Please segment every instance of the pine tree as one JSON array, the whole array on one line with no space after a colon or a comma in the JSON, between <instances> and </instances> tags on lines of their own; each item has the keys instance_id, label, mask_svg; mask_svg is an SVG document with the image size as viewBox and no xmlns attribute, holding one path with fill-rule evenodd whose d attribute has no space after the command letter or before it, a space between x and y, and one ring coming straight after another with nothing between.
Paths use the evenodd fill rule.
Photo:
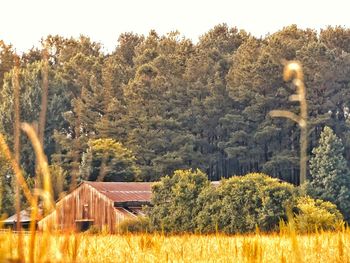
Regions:
<instances>
[{"instance_id":1,"label":"pine tree","mask_svg":"<svg viewBox=\"0 0 350 263\"><path fill-rule=\"evenodd\" d=\"M345 219L349 222L350 216L349 217L350 207L350 172L347 166L347 162L343 156L344 148L342 142L334 133L330 127L326 126L321 134L318 147L314 148L312 152L313 156L310 161L310 172L311 176L310 189L315 197L335 203L343 214Z\"/></svg>"}]
</instances>

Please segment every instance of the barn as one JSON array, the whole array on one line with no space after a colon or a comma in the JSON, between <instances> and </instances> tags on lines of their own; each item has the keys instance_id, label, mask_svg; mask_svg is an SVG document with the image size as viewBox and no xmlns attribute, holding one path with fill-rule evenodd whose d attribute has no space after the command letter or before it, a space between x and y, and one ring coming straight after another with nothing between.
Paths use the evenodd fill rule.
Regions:
<instances>
[{"instance_id":1,"label":"barn","mask_svg":"<svg viewBox=\"0 0 350 263\"><path fill-rule=\"evenodd\" d=\"M48 229L65 230L86 230L92 225L100 229L106 229L112 233L116 232L118 224L127 218L132 218L142 214L142 206L149 204L151 197L151 187L152 183L148 182L97 182L83 181L77 188L57 202L55 210L38 222L39 229L44 230Z\"/></svg>"}]
</instances>

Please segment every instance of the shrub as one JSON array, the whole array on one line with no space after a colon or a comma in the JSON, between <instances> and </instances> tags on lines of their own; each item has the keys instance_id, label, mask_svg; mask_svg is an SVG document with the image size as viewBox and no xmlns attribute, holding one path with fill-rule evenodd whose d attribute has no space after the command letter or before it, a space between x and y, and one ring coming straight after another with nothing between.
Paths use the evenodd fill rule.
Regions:
<instances>
[{"instance_id":1,"label":"shrub","mask_svg":"<svg viewBox=\"0 0 350 263\"><path fill-rule=\"evenodd\" d=\"M309 197L298 197L302 191L290 184L283 182L260 173L252 173L245 176L237 176L222 180L217 187L210 185L205 174L199 171L183 170L185 171L176 171L172 177L168 176L162 179L160 183L154 185L152 201L153 207L149 207L150 222L152 229L168 232L189 232L212 233L218 232L233 233L241 233L254 232L257 227L264 232L277 231L281 221L287 221L287 211L297 211L294 218L298 230L303 232L318 229L333 229L342 224L342 216L333 203L313 199Z\"/></svg>"},{"instance_id":2,"label":"shrub","mask_svg":"<svg viewBox=\"0 0 350 263\"><path fill-rule=\"evenodd\" d=\"M150 222L148 217L142 216L138 216L140 217L126 219L124 220L117 226L118 228L119 233L141 233L150 232Z\"/></svg>"},{"instance_id":3,"label":"shrub","mask_svg":"<svg viewBox=\"0 0 350 263\"><path fill-rule=\"evenodd\" d=\"M101 234L101 231L98 226L94 225L90 226L88 230L87 229L86 233L91 234Z\"/></svg>"},{"instance_id":4,"label":"shrub","mask_svg":"<svg viewBox=\"0 0 350 263\"><path fill-rule=\"evenodd\" d=\"M313 232L320 229L327 230L335 230L343 224L343 219L342 215L338 210L336 206L330 202L317 199L313 199L307 196L305 197L298 197L297 202L296 209L297 207L297 212L294 219L297 230L301 232Z\"/></svg>"},{"instance_id":5,"label":"shrub","mask_svg":"<svg viewBox=\"0 0 350 263\"><path fill-rule=\"evenodd\" d=\"M220 185L215 189L208 189L204 190L198 199L198 201L202 208L197 217L197 223L198 231L203 232L207 232L222 231L228 233L240 233L253 231L258 227L264 231L268 231L277 230L280 219L286 219L286 206L293 206L295 188L290 184L280 182L276 179L271 178L264 174L252 173L245 176L237 176L227 179L222 180Z\"/></svg>"}]
</instances>

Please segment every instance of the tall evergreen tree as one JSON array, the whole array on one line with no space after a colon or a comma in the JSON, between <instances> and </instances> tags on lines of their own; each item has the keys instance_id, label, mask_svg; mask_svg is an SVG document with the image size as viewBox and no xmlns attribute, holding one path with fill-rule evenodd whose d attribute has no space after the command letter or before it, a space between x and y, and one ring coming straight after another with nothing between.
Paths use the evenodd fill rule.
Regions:
<instances>
[{"instance_id":1,"label":"tall evergreen tree","mask_svg":"<svg viewBox=\"0 0 350 263\"><path fill-rule=\"evenodd\" d=\"M332 129L326 126L321 134L319 142L319 146L313 149L313 156L310 161L310 172L311 176L310 189L312 193L315 197L335 203L343 214L345 219L349 222L350 218L350 172L347 166L347 162L343 156L344 152L344 148L342 142L334 133Z\"/></svg>"},{"instance_id":2,"label":"tall evergreen tree","mask_svg":"<svg viewBox=\"0 0 350 263\"><path fill-rule=\"evenodd\" d=\"M195 139L197 156L201 157L203 161L201 169L205 170L211 180L217 180L222 177L226 177L235 172L233 168L235 161L225 150L225 146L223 142L227 141L230 133L238 124L226 120L235 113L234 102L230 97L227 85L226 77L232 65L232 57L236 51L248 38L248 34L235 28L228 28L226 24L216 26L207 33L202 36L187 64L185 78L191 98L190 108L187 112L187 120L184 124L187 130Z\"/></svg>"}]
</instances>

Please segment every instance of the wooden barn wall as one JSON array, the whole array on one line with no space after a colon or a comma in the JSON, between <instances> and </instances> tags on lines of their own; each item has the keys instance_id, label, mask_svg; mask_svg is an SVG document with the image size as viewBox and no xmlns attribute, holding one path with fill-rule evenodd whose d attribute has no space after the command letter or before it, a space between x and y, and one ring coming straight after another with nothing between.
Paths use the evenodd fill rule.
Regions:
<instances>
[{"instance_id":1,"label":"wooden barn wall","mask_svg":"<svg viewBox=\"0 0 350 263\"><path fill-rule=\"evenodd\" d=\"M39 229L43 230L48 229L69 230L76 229L76 220L91 219L94 221L94 225L101 229L105 226L110 232L114 233L116 228L116 223L121 219L117 217L113 202L94 188L87 184L83 184L67 196L66 196L57 203L55 211L54 211L39 222ZM87 216L83 219L84 209L84 205L88 205Z\"/></svg>"}]
</instances>

